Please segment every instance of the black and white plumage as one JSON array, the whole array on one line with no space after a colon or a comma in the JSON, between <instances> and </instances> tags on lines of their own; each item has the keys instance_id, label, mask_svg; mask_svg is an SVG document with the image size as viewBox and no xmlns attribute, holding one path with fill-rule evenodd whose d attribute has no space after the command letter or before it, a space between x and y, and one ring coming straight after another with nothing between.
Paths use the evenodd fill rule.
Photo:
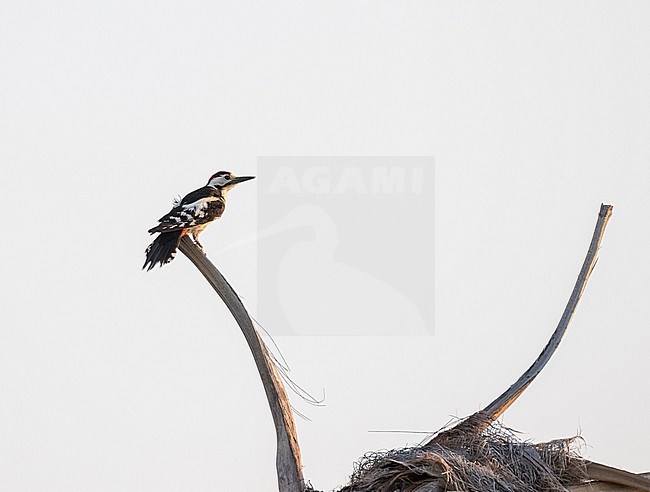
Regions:
<instances>
[{"instance_id":1,"label":"black and white plumage","mask_svg":"<svg viewBox=\"0 0 650 492\"><path fill-rule=\"evenodd\" d=\"M179 244L182 237L187 234L191 234L198 247L204 249L198 240L199 234L212 222L220 217L225 209L227 192L239 183L255 178L251 176L238 177L227 171L221 171L211 176L206 186L193 191L180 200L175 200L171 211L158 220L159 224L147 231L151 234L159 233L158 237L145 250L146 258L143 269L151 270L156 264L164 265L174 259Z\"/></svg>"}]
</instances>

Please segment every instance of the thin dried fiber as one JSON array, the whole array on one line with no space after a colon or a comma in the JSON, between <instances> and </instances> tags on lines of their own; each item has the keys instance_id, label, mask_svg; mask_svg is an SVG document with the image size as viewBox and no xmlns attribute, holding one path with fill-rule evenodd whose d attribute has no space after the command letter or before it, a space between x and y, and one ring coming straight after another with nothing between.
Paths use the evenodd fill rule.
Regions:
<instances>
[{"instance_id":1,"label":"thin dried fiber","mask_svg":"<svg viewBox=\"0 0 650 492\"><path fill-rule=\"evenodd\" d=\"M357 463L348 485L339 492L441 492L452 491L475 492L566 492L568 486L585 482L587 478L584 460L579 455L578 450L582 440L578 437L535 444L519 440L513 431L499 424L493 424L479 432L474 432L472 422L466 421L451 429L441 432L425 445L382 452L368 453Z\"/></svg>"}]
</instances>

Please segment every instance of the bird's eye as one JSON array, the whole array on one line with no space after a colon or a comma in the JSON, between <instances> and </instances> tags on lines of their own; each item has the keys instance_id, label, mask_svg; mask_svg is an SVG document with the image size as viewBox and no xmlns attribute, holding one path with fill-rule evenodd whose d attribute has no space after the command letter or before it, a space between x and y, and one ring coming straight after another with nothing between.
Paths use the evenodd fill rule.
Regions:
<instances>
[{"instance_id":1,"label":"bird's eye","mask_svg":"<svg viewBox=\"0 0 650 492\"><path fill-rule=\"evenodd\" d=\"M224 178L225 180L229 180L233 177L230 175L225 175Z\"/></svg>"}]
</instances>

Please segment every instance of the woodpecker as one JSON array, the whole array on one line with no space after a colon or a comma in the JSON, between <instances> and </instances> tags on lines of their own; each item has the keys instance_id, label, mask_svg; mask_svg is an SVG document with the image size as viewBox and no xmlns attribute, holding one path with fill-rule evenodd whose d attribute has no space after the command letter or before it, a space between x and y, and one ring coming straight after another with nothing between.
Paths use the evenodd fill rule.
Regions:
<instances>
[{"instance_id":1,"label":"woodpecker","mask_svg":"<svg viewBox=\"0 0 650 492\"><path fill-rule=\"evenodd\" d=\"M253 179L253 176L246 176L238 177L227 171L221 171L212 175L208 181L207 185L191 192L181 199L174 200L172 210L158 220L159 224L147 231L151 234L159 233L158 237L145 250L146 258L143 268L149 271L158 263L161 267L174 259L179 244L182 237L187 234L191 234L196 245L203 251L203 247L198 240L199 234L213 221L219 218L224 213L227 193L239 183Z\"/></svg>"}]
</instances>

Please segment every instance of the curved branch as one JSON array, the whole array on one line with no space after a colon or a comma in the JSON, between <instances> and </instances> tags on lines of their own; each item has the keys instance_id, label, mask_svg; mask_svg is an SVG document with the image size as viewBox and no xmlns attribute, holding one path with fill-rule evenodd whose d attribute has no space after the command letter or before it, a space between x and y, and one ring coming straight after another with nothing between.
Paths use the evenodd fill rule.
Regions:
<instances>
[{"instance_id":1,"label":"curved branch","mask_svg":"<svg viewBox=\"0 0 650 492\"><path fill-rule=\"evenodd\" d=\"M260 375L271 411L276 431L277 444L276 467L280 492L302 492L305 488L299 447L291 408L286 392L266 347L253 325L249 316L238 295L217 269L187 236L183 236L179 248L194 264L225 303L237 322L248 344Z\"/></svg>"},{"instance_id":2,"label":"curved branch","mask_svg":"<svg viewBox=\"0 0 650 492\"><path fill-rule=\"evenodd\" d=\"M597 262L597 254L604 234L605 228L614 209L611 205L602 204L599 213L598 218L589 248L573 290L558 325L545 348L537 359L523 375L507 390L486 407L483 412L495 420L509 407L532 382L545 366L558 347L568 327L591 274Z\"/></svg>"},{"instance_id":3,"label":"curved branch","mask_svg":"<svg viewBox=\"0 0 650 492\"><path fill-rule=\"evenodd\" d=\"M463 430L470 430L475 433L481 432L502 415L509 406L519 397L538 375L548 362L558 347L567 329L590 276L597 262L597 255L604 233L605 229L613 210L613 206L601 204L597 221L589 248L576 282L563 314L551 338L537 359L514 384L482 410L474 414L453 428L440 434L427 443L439 442L447 437L447 433Z\"/></svg>"},{"instance_id":4,"label":"curved branch","mask_svg":"<svg viewBox=\"0 0 650 492\"><path fill-rule=\"evenodd\" d=\"M630 472L587 460L586 466L587 474L591 480L595 480L603 484L609 484L605 487L611 487L611 484L616 484L623 487L629 491L628 487L639 491L650 491L650 478L639 474L635 474Z\"/></svg>"}]
</instances>

